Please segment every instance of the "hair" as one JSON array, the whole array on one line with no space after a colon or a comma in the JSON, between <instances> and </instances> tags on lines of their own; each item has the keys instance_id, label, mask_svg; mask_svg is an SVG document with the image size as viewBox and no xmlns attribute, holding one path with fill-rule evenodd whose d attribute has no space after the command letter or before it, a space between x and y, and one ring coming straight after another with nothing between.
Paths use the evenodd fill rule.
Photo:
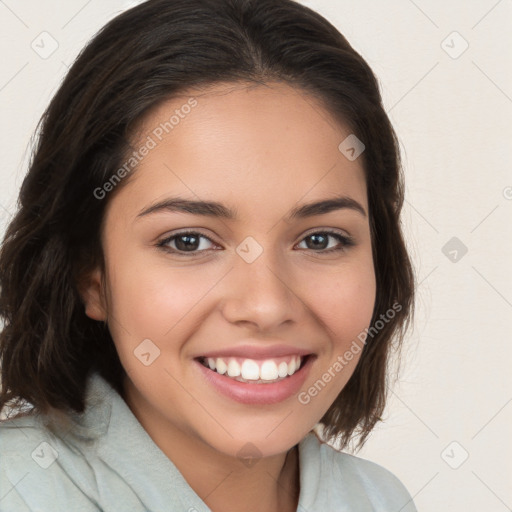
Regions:
<instances>
[{"instance_id":1,"label":"hair","mask_svg":"<svg viewBox=\"0 0 512 512\"><path fill-rule=\"evenodd\" d=\"M322 418L323 438L337 440L342 448L358 435L360 448L377 422L381 420L386 401L391 349L400 347L413 314L414 274L401 231L400 214L405 194L397 138L383 107L377 80L369 66L333 25L317 13L292 0L150 0L117 16L101 29L78 56L40 120L28 170L21 187L16 212L5 233L0 252L0 315L5 325L0 335L1 388L0 408L28 403L41 413L84 412L86 378L96 370L122 395L122 384L125 374L106 323L87 318L78 283L93 268L105 269L100 235L103 216L111 195L100 201L92 192L103 186L126 159L135 127L152 108L188 90L223 83L286 84L315 97L340 124L347 127L366 145L362 158L367 188L372 248L377 288L371 326L393 307L394 316L366 340L357 365L349 381Z\"/></svg>"}]
</instances>

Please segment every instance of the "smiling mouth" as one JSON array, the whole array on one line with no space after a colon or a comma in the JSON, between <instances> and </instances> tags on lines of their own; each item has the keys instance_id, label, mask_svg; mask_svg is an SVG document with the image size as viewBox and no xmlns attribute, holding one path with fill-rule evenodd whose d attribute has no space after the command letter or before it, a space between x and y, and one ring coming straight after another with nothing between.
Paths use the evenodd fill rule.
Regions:
<instances>
[{"instance_id":1,"label":"smiling mouth","mask_svg":"<svg viewBox=\"0 0 512 512\"><path fill-rule=\"evenodd\" d=\"M254 384L268 384L283 381L292 376L302 368L310 356L305 356L293 355L283 357L271 358L260 360L246 358L232 357L200 357L196 359L205 367L214 372L239 382Z\"/></svg>"}]
</instances>

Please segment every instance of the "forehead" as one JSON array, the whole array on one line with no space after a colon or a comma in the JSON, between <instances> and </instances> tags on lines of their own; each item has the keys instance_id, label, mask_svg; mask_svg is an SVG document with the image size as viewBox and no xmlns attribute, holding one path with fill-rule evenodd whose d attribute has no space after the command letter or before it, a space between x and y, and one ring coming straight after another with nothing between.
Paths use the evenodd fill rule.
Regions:
<instances>
[{"instance_id":1,"label":"forehead","mask_svg":"<svg viewBox=\"0 0 512 512\"><path fill-rule=\"evenodd\" d=\"M126 193L137 196L131 200L131 205L179 194L191 199L216 200L258 209L290 202L291 206L302 198L306 201L342 193L352 196L367 209L366 187L361 159L349 160L338 150L339 144L351 134L349 128L333 118L320 102L303 91L280 82L265 85L227 84L212 86L205 90L191 90L153 108L143 119L133 140L133 148L137 151L144 146L148 147L129 179Z\"/></svg>"}]
</instances>

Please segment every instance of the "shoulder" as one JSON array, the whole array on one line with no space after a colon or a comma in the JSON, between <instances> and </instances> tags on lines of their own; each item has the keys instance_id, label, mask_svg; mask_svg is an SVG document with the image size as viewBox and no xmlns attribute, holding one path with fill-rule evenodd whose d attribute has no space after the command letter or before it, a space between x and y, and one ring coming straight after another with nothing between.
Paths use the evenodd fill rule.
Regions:
<instances>
[{"instance_id":1,"label":"shoulder","mask_svg":"<svg viewBox=\"0 0 512 512\"><path fill-rule=\"evenodd\" d=\"M90 471L85 463L84 457L80 456L80 447L66 442L65 438L56 435L45 426L37 414L32 413L17 417L0 421L0 512L15 510L21 512L39 510L46 510L45 505L56 510L65 510L70 498L77 504L74 510L85 512L96 511L100 509L94 505L95 490L91 487L86 497L80 483L72 481L66 469L70 464L83 471L84 477Z\"/></svg>"},{"instance_id":2,"label":"shoulder","mask_svg":"<svg viewBox=\"0 0 512 512\"><path fill-rule=\"evenodd\" d=\"M365 489L371 499L385 510L400 510L403 512L415 512L416 510L412 497L400 479L390 471L382 466L369 460L329 448L333 450L334 454L334 460L344 474L351 474L351 479L357 481L357 485Z\"/></svg>"},{"instance_id":3,"label":"shoulder","mask_svg":"<svg viewBox=\"0 0 512 512\"><path fill-rule=\"evenodd\" d=\"M312 433L308 443L318 452L319 466L329 480L330 490L333 500L338 499L348 501L360 510L369 510L383 512L398 510L402 512L417 512L412 497L401 481L392 472L380 465L369 460L337 450L330 445L322 441Z\"/></svg>"}]
</instances>

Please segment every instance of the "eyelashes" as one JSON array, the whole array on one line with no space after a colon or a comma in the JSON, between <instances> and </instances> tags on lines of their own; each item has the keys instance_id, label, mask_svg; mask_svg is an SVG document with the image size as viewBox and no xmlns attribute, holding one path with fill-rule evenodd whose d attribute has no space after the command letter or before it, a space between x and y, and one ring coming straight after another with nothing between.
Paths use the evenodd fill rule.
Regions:
<instances>
[{"instance_id":1,"label":"eyelashes","mask_svg":"<svg viewBox=\"0 0 512 512\"><path fill-rule=\"evenodd\" d=\"M302 243L306 240L311 239L315 239L320 238L328 241L330 237L338 241L338 245L327 249L316 250L318 249L312 249L308 247L306 249L314 252L327 253L343 251L355 244L352 238L346 235L343 235L337 232L331 231L318 231L309 234L305 237L303 239L300 243Z\"/></svg>"},{"instance_id":2,"label":"eyelashes","mask_svg":"<svg viewBox=\"0 0 512 512\"><path fill-rule=\"evenodd\" d=\"M194 257L207 252L221 250L203 247L209 243L218 247L216 243L209 237L197 231L187 230L172 235L157 242L157 247L168 253L182 257ZM301 249L317 254L325 254L340 253L345 251L355 245L353 238L335 231L329 230L320 230L310 233L304 237L298 245L306 243L307 247ZM313 241L313 247L315 244L323 246L326 242L328 246L319 248L310 247L307 241ZM338 242L333 247L330 247L332 238Z\"/></svg>"},{"instance_id":3,"label":"eyelashes","mask_svg":"<svg viewBox=\"0 0 512 512\"><path fill-rule=\"evenodd\" d=\"M173 253L177 253L181 255L194 254L200 253L212 249L193 250L189 250L199 243L199 247L195 248L198 249L201 245L201 240L206 240L212 244L216 245L210 238L200 233L193 231L187 231L178 233L166 238L158 243L157 245L167 251ZM168 245L174 241L175 245L177 240L182 246L182 250L179 247L173 248Z\"/></svg>"}]
</instances>

